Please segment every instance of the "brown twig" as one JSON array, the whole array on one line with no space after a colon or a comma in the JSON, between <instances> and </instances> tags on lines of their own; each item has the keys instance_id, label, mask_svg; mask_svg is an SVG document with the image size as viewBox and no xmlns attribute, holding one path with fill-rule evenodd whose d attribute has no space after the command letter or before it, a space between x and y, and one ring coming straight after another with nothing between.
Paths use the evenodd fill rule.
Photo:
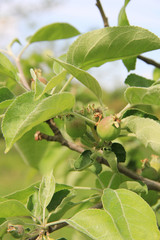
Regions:
<instances>
[{"instance_id":1,"label":"brown twig","mask_svg":"<svg viewBox=\"0 0 160 240\"><path fill-rule=\"evenodd\" d=\"M137 55L137 58L143 61L148 64L152 65L158 68L160 68L160 63L158 63L155 61L149 58L147 58L143 56L139 55L138 57Z\"/></svg>"},{"instance_id":2,"label":"brown twig","mask_svg":"<svg viewBox=\"0 0 160 240\"><path fill-rule=\"evenodd\" d=\"M101 15L104 25L104 27L109 27L108 19L105 14L104 10L101 4L100 0L97 0L96 6L97 6ZM139 55L138 57L137 55L137 58L143 61L148 64L152 65L158 68L160 68L160 63L158 63L155 61L149 58Z\"/></svg>"},{"instance_id":3,"label":"brown twig","mask_svg":"<svg viewBox=\"0 0 160 240\"><path fill-rule=\"evenodd\" d=\"M100 0L97 0L96 5L98 8L101 14L103 20L104 26L105 27L109 27L108 18L106 16L102 6Z\"/></svg>"},{"instance_id":4,"label":"brown twig","mask_svg":"<svg viewBox=\"0 0 160 240\"><path fill-rule=\"evenodd\" d=\"M51 119L47 121L47 123L51 129L54 134L54 136L50 136L46 134L39 132L39 131L35 133L35 139L36 141L41 140L53 141L61 143L62 146L65 146L74 151L81 153L85 150L80 146L72 142L66 140L63 136L53 120L54 119Z\"/></svg>"},{"instance_id":5,"label":"brown twig","mask_svg":"<svg viewBox=\"0 0 160 240\"><path fill-rule=\"evenodd\" d=\"M60 143L62 143L60 144L67 147L70 149L79 153L82 153L85 149L82 147L72 142L66 140L62 135L60 131L57 127L52 119L51 119L47 121L47 122L55 135L54 136L50 136L40 132L38 132L34 135L38 138L35 140L41 140L43 139L49 141L56 141ZM143 177L139 175L125 167L119 164L118 163L118 168L119 172L135 180L137 180L141 181L147 185L148 189L153 190L160 191L160 183ZM97 157L97 161L102 164L109 166L107 160L102 157Z\"/></svg>"},{"instance_id":6,"label":"brown twig","mask_svg":"<svg viewBox=\"0 0 160 240\"><path fill-rule=\"evenodd\" d=\"M149 190L151 190L160 191L160 183L149 179L147 178L145 178L139 175L125 167L119 164L118 163L118 168L119 172L135 180L141 181L145 184L146 184ZM98 160L101 164L105 164L103 165L109 166L109 165L106 159L103 158L99 158Z\"/></svg>"}]
</instances>

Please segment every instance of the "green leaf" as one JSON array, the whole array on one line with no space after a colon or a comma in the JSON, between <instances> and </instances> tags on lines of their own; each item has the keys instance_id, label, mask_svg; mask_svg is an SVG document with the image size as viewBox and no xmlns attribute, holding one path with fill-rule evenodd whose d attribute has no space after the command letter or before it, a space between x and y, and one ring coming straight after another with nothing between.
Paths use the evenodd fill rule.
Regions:
<instances>
[{"instance_id":1,"label":"green leaf","mask_svg":"<svg viewBox=\"0 0 160 240\"><path fill-rule=\"evenodd\" d=\"M103 194L102 199L103 206L105 210L111 217L122 238L122 239L133 240L133 239L140 240L144 239L148 240L153 239L151 240L156 240L160 238L160 233L157 226L155 214L149 205L140 197L135 193L131 191L124 189L113 190L109 189L105 189Z\"/></svg>"},{"instance_id":2,"label":"green leaf","mask_svg":"<svg viewBox=\"0 0 160 240\"><path fill-rule=\"evenodd\" d=\"M119 13L118 20L118 25L121 26L128 26L130 25L128 20L126 12L126 8L128 4L131 1L129 0L125 0L124 6L121 9ZM133 70L135 69L136 63L136 57L132 57L130 58L124 59L123 62L126 67L128 71Z\"/></svg>"},{"instance_id":3,"label":"green leaf","mask_svg":"<svg viewBox=\"0 0 160 240\"><path fill-rule=\"evenodd\" d=\"M160 84L146 88L142 87L129 87L125 92L125 97L127 101L131 104L140 104L155 105L159 106L160 104Z\"/></svg>"},{"instance_id":4,"label":"green leaf","mask_svg":"<svg viewBox=\"0 0 160 240\"><path fill-rule=\"evenodd\" d=\"M105 159L106 159L109 164L109 165L113 171L114 172L118 173L117 162L117 157L115 153L107 149L105 150L103 150L103 155Z\"/></svg>"},{"instance_id":5,"label":"green leaf","mask_svg":"<svg viewBox=\"0 0 160 240\"><path fill-rule=\"evenodd\" d=\"M125 81L125 84L128 84L129 86L140 87L149 87L154 83L156 82L152 80L151 80L135 74L131 74L129 75L128 75Z\"/></svg>"},{"instance_id":6,"label":"green leaf","mask_svg":"<svg viewBox=\"0 0 160 240\"><path fill-rule=\"evenodd\" d=\"M10 105L6 113L4 119L3 117L2 128L3 134L6 141L6 151L4 152L8 152L15 142L21 138L24 134L35 126L51 118L72 108L74 104L74 97L71 93L66 93L56 94L47 98L43 99L39 99L38 101L34 101L34 93L32 92L28 92L16 98L14 102Z\"/></svg>"},{"instance_id":7,"label":"green leaf","mask_svg":"<svg viewBox=\"0 0 160 240\"><path fill-rule=\"evenodd\" d=\"M52 155L53 157L53 152L55 149L55 145L57 145L53 142L41 141L35 141L34 136L37 131L48 134L48 135L52 135L53 133L46 123L43 123L34 127L29 131L24 134L15 144L15 147L18 152L22 158L24 162L37 169L40 169L40 164L42 160L45 161L46 161L47 158ZM34 152L33 150L34 148Z\"/></svg>"},{"instance_id":8,"label":"green leaf","mask_svg":"<svg viewBox=\"0 0 160 240\"><path fill-rule=\"evenodd\" d=\"M78 80L93 92L98 98L99 99L101 99L102 95L102 91L100 86L96 79L91 75L87 72L72 65L64 62L61 60L53 58L55 62L56 61L57 62L65 69L71 74Z\"/></svg>"},{"instance_id":9,"label":"green leaf","mask_svg":"<svg viewBox=\"0 0 160 240\"><path fill-rule=\"evenodd\" d=\"M8 225L8 221L6 221L0 225L0 237L1 237L5 234L7 233Z\"/></svg>"},{"instance_id":10,"label":"green leaf","mask_svg":"<svg viewBox=\"0 0 160 240\"><path fill-rule=\"evenodd\" d=\"M62 190L69 190L73 188L74 187L64 184L62 184L56 183L55 189L55 193Z\"/></svg>"},{"instance_id":11,"label":"green leaf","mask_svg":"<svg viewBox=\"0 0 160 240\"><path fill-rule=\"evenodd\" d=\"M128 71L133 70L134 70L136 66L136 62L137 58L135 57L130 57L132 58L128 58L123 60L122 59L123 63L127 69Z\"/></svg>"},{"instance_id":12,"label":"green leaf","mask_svg":"<svg viewBox=\"0 0 160 240\"><path fill-rule=\"evenodd\" d=\"M125 10L127 6L130 1L131 0L125 0L124 6L122 7L119 13L118 20L118 25L121 26L130 25L126 14L126 10Z\"/></svg>"},{"instance_id":13,"label":"green leaf","mask_svg":"<svg viewBox=\"0 0 160 240\"><path fill-rule=\"evenodd\" d=\"M151 148L155 153L160 154L160 125L158 122L148 118L144 118L136 116L130 116L122 120L123 124L123 127L127 128L136 135L137 138L147 147Z\"/></svg>"},{"instance_id":14,"label":"green leaf","mask_svg":"<svg viewBox=\"0 0 160 240\"><path fill-rule=\"evenodd\" d=\"M81 232L82 232L87 235L92 239L97 240L111 240L109 239L123 240L123 239L118 231L118 230L112 218L108 213L103 210L97 209L89 209L87 210L83 210L78 213L75 215L70 219L66 220L67 223L74 228Z\"/></svg>"},{"instance_id":15,"label":"green leaf","mask_svg":"<svg viewBox=\"0 0 160 240\"><path fill-rule=\"evenodd\" d=\"M54 211L54 207L49 217L48 222L51 222L56 221L62 218L62 217L65 213L76 205L77 204L70 201L76 196L76 194L74 190L70 190L68 194L64 197L60 203L56 208ZM53 203L52 201L52 205L53 207ZM56 202L55 203L56 205ZM50 209L51 211L51 208Z\"/></svg>"},{"instance_id":16,"label":"green leaf","mask_svg":"<svg viewBox=\"0 0 160 240\"><path fill-rule=\"evenodd\" d=\"M134 192L138 194L140 193L144 193L147 194L148 192L147 184L146 186L143 182L133 181L128 181L121 183L119 187L120 188L124 188Z\"/></svg>"},{"instance_id":17,"label":"green leaf","mask_svg":"<svg viewBox=\"0 0 160 240\"><path fill-rule=\"evenodd\" d=\"M1 208L0 214L0 218L6 218L15 217L28 216L32 216L31 212L20 202L16 200L7 200L7 201L0 203L0 210Z\"/></svg>"},{"instance_id":18,"label":"green leaf","mask_svg":"<svg viewBox=\"0 0 160 240\"><path fill-rule=\"evenodd\" d=\"M58 74L57 75L61 73L64 69L58 62L54 62L53 65L53 69L54 73ZM57 58L63 61L64 62L66 62L66 54L64 54L59 57Z\"/></svg>"},{"instance_id":19,"label":"green leaf","mask_svg":"<svg viewBox=\"0 0 160 240\"><path fill-rule=\"evenodd\" d=\"M102 165L98 162L96 161L93 161L95 162L91 165L89 169L95 174L97 175L101 173L102 169Z\"/></svg>"},{"instance_id":20,"label":"green leaf","mask_svg":"<svg viewBox=\"0 0 160 240\"><path fill-rule=\"evenodd\" d=\"M42 94L45 88L45 84L41 82L38 78L36 78L35 87L35 100L39 99L43 94Z\"/></svg>"},{"instance_id":21,"label":"green leaf","mask_svg":"<svg viewBox=\"0 0 160 240\"><path fill-rule=\"evenodd\" d=\"M81 171L88 167L92 164L94 160L91 158L92 152L90 150L86 150L78 157L79 158L75 160L74 165L75 170L80 171Z\"/></svg>"},{"instance_id":22,"label":"green leaf","mask_svg":"<svg viewBox=\"0 0 160 240\"><path fill-rule=\"evenodd\" d=\"M42 208L45 209L48 205L50 202L55 191L55 180L53 175L53 171L50 171L50 172L43 176L40 186L39 193L39 197Z\"/></svg>"},{"instance_id":23,"label":"green leaf","mask_svg":"<svg viewBox=\"0 0 160 240\"><path fill-rule=\"evenodd\" d=\"M35 192L37 187L39 187L39 183L40 182L36 183L30 186L25 189L17 191L14 193L4 196L4 198L8 199L17 200L24 204L26 204L28 200L29 197Z\"/></svg>"},{"instance_id":24,"label":"green leaf","mask_svg":"<svg viewBox=\"0 0 160 240\"><path fill-rule=\"evenodd\" d=\"M160 68L155 68L153 72L153 79L156 81L160 79Z\"/></svg>"},{"instance_id":25,"label":"green leaf","mask_svg":"<svg viewBox=\"0 0 160 240\"><path fill-rule=\"evenodd\" d=\"M126 156L126 152L123 146L119 143L114 142L113 144L112 142L111 149L115 154L117 158L117 161L120 162L125 162Z\"/></svg>"},{"instance_id":26,"label":"green leaf","mask_svg":"<svg viewBox=\"0 0 160 240\"><path fill-rule=\"evenodd\" d=\"M0 109L8 107L12 102L15 97L15 96L9 89L5 87L1 87L0 90Z\"/></svg>"},{"instance_id":27,"label":"green leaf","mask_svg":"<svg viewBox=\"0 0 160 240\"><path fill-rule=\"evenodd\" d=\"M6 56L1 53L0 54L0 75L9 77L15 80L17 79L17 72L14 66Z\"/></svg>"},{"instance_id":28,"label":"green leaf","mask_svg":"<svg viewBox=\"0 0 160 240\"><path fill-rule=\"evenodd\" d=\"M37 190L30 198L28 202L27 208L32 212L33 216L37 218L37 219L41 219L42 217L42 209L39 198L39 191Z\"/></svg>"},{"instance_id":29,"label":"green leaf","mask_svg":"<svg viewBox=\"0 0 160 240\"><path fill-rule=\"evenodd\" d=\"M99 177L105 188L110 188L115 189L119 188L119 186L122 182L131 180L130 178L122 174L113 172L109 167L108 169L100 173ZM96 186L97 188L101 188L101 186L98 179L96 179Z\"/></svg>"},{"instance_id":30,"label":"green leaf","mask_svg":"<svg viewBox=\"0 0 160 240\"><path fill-rule=\"evenodd\" d=\"M151 206L155 205L159 199L159 197L158 192L153 190L149 190L148 193L149 194L143 193L142 192L141 197Z\"/></svg>"},{"instance_id":31,"label":"green leaf","mask_svg":"<svg viewBox=\"0 0 160 240\"><path fill-rule=\"evenodd\" d=\"M70 47L67 54L67 62L71 64L79 67L84 69L88 69L92 67L99 66L105 63L105 62L112 61L120 59L125 59L131 57L136 56L142 53L160 48L160 40L157 36L145 29L139 27L129 26L121 26L119 27L109 27L88 32L84 34L77 38L77 39Z\"/></svg>"},{"instance_id":32,"label":"green leaf","mask_svg":"<svg viewBox=\"0 0 160 240\"><path fill-rule=\"evenodd\" d=\"M39 89L39 90L36 94L35 96L37 101L42 95L50 90L51 90L59 84L64 80L65 80L66 76L66 71L62 71L61 73L57 75L52 77L46 85L42 84L44 85L43 88Z\"/></svg>"},{"instance_id":33,"label":"green leaf","mask_svg":"<svg viewBox=\"0 0 160 240\"><path fill-rule=\"evenodd\" d=\"M78 30L71 25L66 23L54 23L43 27L36 32L35 34L30 37L29 42L30 43L41 41L51 41L60 39L64 39L73 37L78 35L81 33Z\"/></svg>"},{"instance_id":34,"label":"green leaf","mask_svg":"<svg viewBox=\"0 0 160 240\"><path fill-rule=\"evenodd\" d=\"M128 117L132 115L141 117L148 118L155 120L160 120L155 116L153 115L138 109L134 108L130 109L126 110L127 111L123 114L122 119Z\"/></svg>"},{"instance_id":35,"label":"green leaf","mask_svg":"<svg viewBox=\"0 0 160 240\"><path fill-rule=\"evenodd\" d=\"M61 203L64 198L66 198L66 197L70 192L70 190L66 189L62 190L61 190L55 193L54 194L48 206L47 207L48 211L51 212L57 208Z\"/></svg>"}]
</instances>

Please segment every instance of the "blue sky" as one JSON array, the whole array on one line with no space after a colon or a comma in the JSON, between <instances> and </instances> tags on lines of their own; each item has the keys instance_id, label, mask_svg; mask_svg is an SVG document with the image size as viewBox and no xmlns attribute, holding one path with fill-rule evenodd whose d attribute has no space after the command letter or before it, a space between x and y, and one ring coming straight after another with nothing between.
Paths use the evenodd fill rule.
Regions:
<instances>
[{"instance_id":1,"label":"blue sky","mask_svg":"<svg viewBox=\"0 0 160 240\"><path fill-rule=\"evenodd\" d=\"M80 32L84 33L90 30L101 28L103 27L103 23L97 7L95 6L96 0L52 0L0 0L1 4L0 13L0 32L1 36L0 43L0 48L4 48L13 38L18 37L23 44L25 43L25 38L28 36L33 34L36 30L45 25L55 22L68 22L77 28ZM142 0L131 0L126 9L129 20L131 25L139 26L147 29L159 36L160 36L160 0L154 0L150 1ZM108 63L98 68L94 68L90 70L90 73L97 78L97 79L103 87L110 90L122 85L128 73L120 60L115 62ZM109 21L110 26L115 26L117 23L118 14L120 9L124 3L124 0L101 0L104 9ZM143 61L138 60L136 70L133 72L146 77L152 78L153 67L142 62ZM160 63L160 50L143 54L146 56L154 59ZM56 49L55 54L59 54L63 47L64 41L60 41L60 45L56 43ZM41 44L34 44L33 48L41 50L45 46L42 42ZM18 46L16 46L14 51L19 51ZM45 5L41 5L45 3Z\"/></svg>"}]
</instances>

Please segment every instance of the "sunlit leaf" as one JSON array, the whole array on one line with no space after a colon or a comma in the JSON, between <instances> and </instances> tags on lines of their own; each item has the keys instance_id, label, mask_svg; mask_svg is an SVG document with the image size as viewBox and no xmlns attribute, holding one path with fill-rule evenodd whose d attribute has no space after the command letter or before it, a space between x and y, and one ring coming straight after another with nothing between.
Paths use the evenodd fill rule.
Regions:
<instances>
[{"instance_id":1,"label":"sunlit leaf","mask_svg":"<svg viewBox=\"0 0 160 240\"><path fill-rule=\"evenodd\" d=\"M156 121L149 118L145 118L136 116L130 116L126 118L122 119L123 125L126 129L127 128L136 135L136 136L145 146L150 148L155 152L158 154L160 154L160 126L159 122Z\"/></svg>"},{"instance_id":2,"label":"sunlit leaf","mask_svg":"<svg viewBox=\"0 0 160 240\"><path fill-rule=\"evenodd\" d=\"M12 63L10 61L4 54L0 53L0 75L9 77L15 80L17 79L17 76L16 72L17 73L16 69Z\"/></svg>"},{"instance_id":3,"label":"sunlit leaf","mask_svg":"<svg viewBox=\"0 0 160 240\"><path fill-rule=\"evenodd\" d=\"M40 99L36 101L34 101L34 93L32 92L28 92L16 98L15 100L10 106L7 111L3 120L2 127L3 134L5 138L6 142L6 151L4 152L8 152L15 142L21 138L24 134L35 126L59 114L71 109L73 107L74 103L74 97L72 94L68 93L55 94L55 95L48 97L44 99Z\"/></svg>"},{"instance_id":4,"label":"sunlit leaf","mask_svg":"<svg viewBox=\"0 0 160 240\"><path fill-rule=\"evenodd\" d=\"M52 77L47 84L43 86L44 87L40 89L38 93L37 93L35 97L37 98L35 99L39 99L42 95L50 90L51 90L59 84L64 80L65 80L66 76L66 71L65 71L61 72L61 73L57 75Z\"/></svg>"},{"instance_id":5,"label":"sunlit leaf","mask_svg":"<svg viewBox=\"0 0 160 240\"><path fill-rule=\"evenodd\" d=\"M75 215L70 219L66 220L67 223L74 228L79 231L82 232L87 235L92 239L97 240L111 240L109 239L123 240L112 218L108 213L103 210L97 209L90 209L86 210L83 210L78 213Z\"/></svg>"},{"instance_id":6,"label":"sunlit leaf","mask_svg":"<svg viewBox=\"0 0 160 240\"><path fill-rule=\"evenodd\" d=\"M42 41L51 41L59 39L64 39L73 37L80 34L80 32L75 28L71 25L66 23L54 23L43 27L40 29L33 35L29 38L29 43L37 42Z\"/></svg>"},{"instance_id":7,"label":"sunlit leaf","mask_svg":"<svg viewBox=\"0 0 160 240\"><path fill-rule=\"evenodd\" d=\"M28 216L32 216L31 212L20 202L16 200L7 200L7 201L0 203L0 218L8 218L13 217Z\"/></svg>"},{"instance_id":8,"label":"sunlit leaf","mask_svg":"<svg viewBox=\"0 0 160 240\"><path fill-rule=\"evenodd\" d=\"M105 189L103 194L102 199L103 206L106 212L109 213L113 220L122 238L123 239L132 240L134 239L139 240L144 239L149 240L151 239L156 240L160 238L160 233L157 226L155 214L154 213L150 206L140 197L135 193L131 191L124 189L113 190L111 189Z\"/></svg>"},{"instance_id":9,"label":"sunlit leaf","mask_svg":"<svg viewBox=\"0 0 160 240\"><path fill-rule=\"evenodd\" d=\"M124 6L122 7L119 13L118 20L118 25L120 26L124 26L129 25L129 22L127 17L126 10L125 10L127 6L130 1L131 0L125 0Z\"/></svg>"},{"instance_id":10,"label":"sunlit leaf","mask_svg":"<svg viewBox=\"0 0 160 240\"><path fill-rule=\"evenodd\" d=\"M71 64L79 67L84 69L88 69L92 67L100 66L106 62L120 59L124 59L136 56L142 53L160 48L160 40L157 36L145 29L139 27L129 26L122 26L118 27L109 27L88 32L80 36L70 47L67 54L67 62Z\"/></svg>"},{"instance_id":11,"label":"sunlit leaf","mask_svg":"<svg viewBox=\"0 0 160 240\"><path fill-rule=\"evenodd\" d=\"M25 204L26 204L28 199L36 190L36 189L39 185L39 183L36 183L30 186L25 189L19 190L11 194L5 196L6 199L12 199L17 200Z\"/></svg>"},{"instance_id":12,"label":"sunlit leaf","mask_svg":"<svg viewBox=\"0 0 160 240\"><path fill-rule=\"evenodd\" d=\"M78 80L88 88L100 99L102 96L102 91L100 86L96 79L91 75L87 72L72 65L62 61L58 59L55 59L54 57L54 61L58 62L58 63Z\"/></svg>"},{"instance_id":13,"label":"sunlit leaf","mask_svg":"<svg viewBox=\"0 0 160 240\"><path fill-rule=\"evenodd\" d=\"M142 87L129 87L125 92L125 97L127 101L131 104L139 104L156 105L160 106L160 84L146 88Z\"/></svg>"}]
</instances>

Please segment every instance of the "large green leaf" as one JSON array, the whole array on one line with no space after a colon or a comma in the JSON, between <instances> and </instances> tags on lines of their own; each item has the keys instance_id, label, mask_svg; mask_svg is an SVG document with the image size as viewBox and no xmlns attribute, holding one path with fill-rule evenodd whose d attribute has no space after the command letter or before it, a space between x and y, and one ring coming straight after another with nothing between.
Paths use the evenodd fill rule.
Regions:
<instances>
[{"instance_id":1,"label":"large green leaf","mask_svg":"<svg viewBox=\"0 0 160 240\"><path fill-rule=\"evenodd\" d=\"M136 56L142 53L160 48L160 40L157 36L145 29L139 27L129 26L121 26L119 27L110 27L91 31L80 36L70 47L67 54L67 62L78 67L86 69L104 64L105 62L112 61L120 59L125 59L131 57Z\"/></svg>"},{"instance_id":2,"label":"large green leaf","mask_svg":"<svg viewBox=\"0 0 160 240\"><path fill-rule=\"evenodd\" d=\"M96 79L91 75L87 72L72 65L62 61L63 60L55 59L54 57L54 61L58 62L59 64L71 74L78 80L88 88L100 99L102 96L102 91L100 86Z\"/></svg>"},{"instance_id":3,"label":"large green leaf","mask_svg":"<svg viewBox=\"0 0 160 240\"><path fill-rule=\"evenodd\" d=\"M16 98L15 101L11 104L6 113L2 123L2 129L6 142L6 151L4 152L8 152L15 142L21 138L24 134L35 126L51 118L72 108L74 104L74 97L71 93L66 93L56 94L47 98L43 99L39 99L38 101L34 101L34 93L32 92L28 92Z\"/></svg>"},{"instance_id":4,"label":"large green leaf","mask_svg":"<svg viewBox=\"0 0 160 240\"><path fill-rule=\"evenodd\" d=\"M92 239L97 240L111 240L109 239L123 240L123 239L118 231L117 227L116 226L113 221L112 217L106 212L104 210L96 209L90 209L86 210L83 210L75 215L70 219L66 220L67 223L71 226L87 235Z\"/></svg>"},{"instance_id":5,"label":"large green leaf","mask_svg":"<svg viewBox=\"0 0 160 240\"><path fill-rule=\"evenodd\" d=\"M154 85L155 81L148 79L145 78L141 76L135 74L131 74L128 76L127 77L125 81L125 84L128 84L129 86L142 87L150 87L153 83Z\"/></svg>"},{"instance_id":6,"label":"large green leaf","mask_svg":"<svg viewBox=\"0 0 160 240\"><path fill-rule=\"evenodd\" d=\"M39 197L42 208L45 209L48 205L50 202L55 191L55 180L53 175L53 171L51 171L49 172L43 176L40 186L39 193Z\"/></svg>"},{"instance_id":7,"label":"large green leaf","mask_svg":"<svg viewBox=\"0 0 160 240\"><path fill-rule=\"evenodd\" d=\"M64 39L73 37L80 34L80 32L75 28L71 25L66 23L54 23L43 27L36 32L35 34L30 37L29 42L30 43L41 41L51 41L59 39Z\"/></svg>"},{"instance_id":8,"label":"large green leaf","mask_svg":"<svg viewBox=\"0 0 160 240\"><path fill-rule=\"evenodd\" d=\"M143 87L129 87L125 92L125 97L127 101L131 104L139 104L156 105L160 106L160 84L158 84L147 88Z\"/></svg>"},{"instance_id":9,"label":"large green leaf","mask_svg":"<svg viewBox=\"0 0 160 240\"><path fill-rule=\"evenodd\" d=\"M8 218L13 217L28 216L32 216L31 212L20 202L16 200L7 200L7 201L0 203L0 218Z\"/></svg>"},{"instance_id":10,"label":"large green leaf","mask_svg":"<svg viewBox=\"0 0 160 240\"><path fill-rule=\"evenodd\" d=\"M156 240L160 239L160 233L157 226L155 214L149 205L140 197L135 193L131 191L123 189L114 190L110 189L105 189L102 197L102 201L104 209L109 214L113 221L122 239L131 240L135 239L138 240L146 239L147 240ZM110 239L115 239L114 237Z\"/></svg>"},{"instance_id":11,"label":"large green leaf","mask_svg":"<svg viewBox=\"0 0 160 240\"><path fill-rule=\"evenodd\" d=\"M130 116L128 117L123 119L122 121L123 127L127 128L136 135L137 138L147 147L151 148L152 150L158 154L160 154L160 124L156 121L149 118L145 118L136 116Z\"/></svg>"},{"instance_id":12,"label":"large green leaf","mask_svg":"<svg viewBox=\"0 0 160 240\"><path fill-rule=\"evenodd\" d=\"M15 80L16 78L17 80L16 70L14 66L10 61L4 54L0 53L0 75L9 77Z\"/></svg>"}]
</instances>

